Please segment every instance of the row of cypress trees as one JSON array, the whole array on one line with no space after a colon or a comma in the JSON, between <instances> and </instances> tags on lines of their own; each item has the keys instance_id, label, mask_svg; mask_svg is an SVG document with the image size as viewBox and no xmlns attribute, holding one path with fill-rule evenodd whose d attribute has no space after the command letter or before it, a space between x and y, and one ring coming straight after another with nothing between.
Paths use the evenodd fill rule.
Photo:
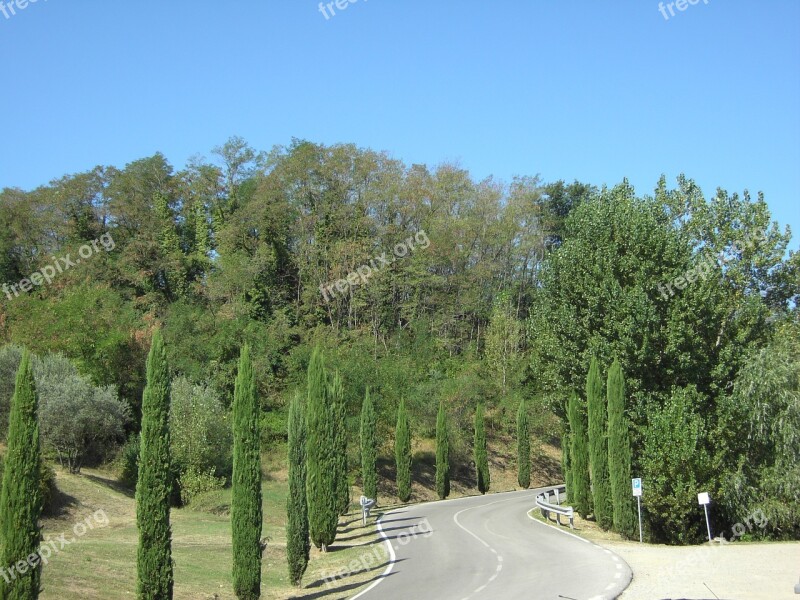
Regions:
<instances>
[{"instance_id":1,"label":"row of cypress trees","mask_svg":"<svg viewBox=\"0 0 800 600\"><path fill-rule=\"evenodd\" d=\"M598 362L593 356L590 363L586 384L586 405L574 393L569 400L567 412L569 430L562 440L562 468L572 504L584 518L592 514L602 529L612 529L627 538L633 537L635 530L635 518L630 487L631 475L631 455L629 423L625 415L625 387L623 371L619 362L615 359L608 373L605 395Z\"/></svg>"},{"instance_id":2,"label":"row of cypress trees","mask_svg":"<svg viewBox=\"0 0 800 600\"><path fill-rule=\"evenodd\" d=\"M141 440L136 498L136 514L139 537L137 552L137 597L143 600L164 600L173 598L174 575L171 552L170 497L170 453L169 414L171 386L165 348L160 331L155 331L147 361L147 378L142 404ZM233 403L233 461L231 514L233 563L232 576L235 595L241 600L256 600L261 596L262 520L259 407L249 349L246 344L241 351Z\"/></svg>"},{"instance_id":3,"label":"row of cypress trees","mask_svg":"<svg viewBox=\"0 0 800 600\"><path fill-rule=\"evenodd\" d=\"M307 375L307 390L305 404L298 393L290 403L288 425L288 458L289 492L287 500L287 558L290 581L298 587L309 563L311 544L326 553L335 540L340 516L346 514L350 506L350 489L348 477L346 413L343 382L339 373L329 374L325 367L323 354L320 348L315 348L310 359ZM362 457L365 465L371 459L363 454L367 441L370 418L362 416ZM367 392L363 413L368 413L372 410ZM371 460L374 466L375 457L373 453Z\"/></svg>"},{"instance_id":4,"label":"row of cypress trees","mask_svg":"<svg viewBox=\"0 0 800 600\"><path fill-rule=\"evenodd\" d=\"M136 497L136 517L139 539L137 550L137 598L144 600L171 600L174 584L169 500L171 488L169 416L171 386L165 348L160 332L155 330L147 360L147 378L142 400L141 440ZM0 500L0 559L5 566L27 561L30 567L0 581L0 600L35 600L40 592L41 562L37 554L41 537L39 525L42 503L39 481L41 468L38 416L38 396L32 371L30 354L24 350L15 381L15 389L10 408L7 448ZM236 595L241 600L254 600L260 597L262 547L260 540L262 523L259 412L249 351L246 346L242 350L234 397L234 456L232 510L233 580Z\"/></svg>"}]
</instances>

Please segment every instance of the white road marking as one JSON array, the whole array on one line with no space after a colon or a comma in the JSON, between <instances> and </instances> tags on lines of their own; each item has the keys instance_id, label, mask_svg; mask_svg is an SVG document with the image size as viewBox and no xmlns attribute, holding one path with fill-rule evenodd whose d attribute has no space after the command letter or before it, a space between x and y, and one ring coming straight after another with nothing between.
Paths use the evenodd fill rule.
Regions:
<instances>
[{"instance_id":1,"label":"white road marking","mask_svg":"<svg viewBox=\"0 0 800 600\"><path fill-rule=\"evenodd\" d=\"M389 540L384 531L380 522L384 515L382 515L376 522L376 527L387 548L389 555L389 563L381 576L368 587L350 599L351 600L356 600L374 588L386 578L390 573L392 571L396 561L396 556L390 540Z\"/></svg>"},{"instance_id":2,"label":"white road marking","mask_svg":"<svg viewBox=\"0 0 800 600\"><path fill-rule=\"evenodd\" d=\"M491 505L516 499L516 498L507 499L500 500L483 505L463 509L454 514L453 519L458 527L476 539L493 553L497 559L498 563L495 573L490 577L486 584L478 588L469 596L462 600L467 600L483 591L489 583L492 583L498 576L502 569L502 565L503 557L485 541L477 535L465 527L459 522L458 517L461 513L478 508L486 507Z\"/></svg>"}]
</instances>

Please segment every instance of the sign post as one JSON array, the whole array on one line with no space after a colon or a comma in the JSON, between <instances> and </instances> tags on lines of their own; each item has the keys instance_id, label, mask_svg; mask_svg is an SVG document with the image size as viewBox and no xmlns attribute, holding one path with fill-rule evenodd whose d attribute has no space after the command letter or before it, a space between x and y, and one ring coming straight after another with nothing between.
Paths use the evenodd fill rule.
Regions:
<instances>
[{"instance_id":1,"label":"sign post","mask_svg":"<svg viewBox=\"0 0 800 600\"><path fill-rule=\"evenodd\" d=\"M708 505L710 502L710 498L708 492L702 492L698 494L698 503L704 507L708 536L709 542L712 542L712 537L708 513Z\"/></svg>"},{"instance_id":2,"label":"sign post","mask_svg":"<svg viewBox=\"0 0 800 600\"><path fill-rule=\"evenodd\" d=\"M362 509L362 521L365 526L367 523L367 519L370 515L370 511L372 507L376 504L376 500L361 496L360 499L360 505Z\"/></svg>"},{"instance_id":3,"label":"sign post","mask_svg":"<svg viewBox=\"0 0 800 600\"><path fill-rule=\"evenodd\" d=\"M643 541L642 522L641 505L642 487L642 482L641 478L632 478L632 488L633 496L637 498L638 517L639 523L639 531L640 543L644 542Z\"/></svg>"}]
</instances>

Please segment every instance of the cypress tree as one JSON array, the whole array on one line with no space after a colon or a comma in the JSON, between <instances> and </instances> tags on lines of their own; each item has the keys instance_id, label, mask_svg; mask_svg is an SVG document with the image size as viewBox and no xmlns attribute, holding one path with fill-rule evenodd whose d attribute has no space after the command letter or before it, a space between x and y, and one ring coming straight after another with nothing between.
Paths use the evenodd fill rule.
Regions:
<instances>
[{"instance_id":1,"label":"cypress tree","mask_svg":"<svg viewBox=\"0 0 800 600\"><path fill-rule=\"evenodd\" d=\"M172 485L170 474L170 439L169 428L170 382L165 349L160 331L155 331L147 361L147 381L143 394L139 465L136 494L137 523L139 534L139 542L137 554L137 595L142 600L159 600L172 599L174 579L171 552L170 506L169 501Z\"/></svg>"},{"instance_id":2,"label":"cypress tree","mask_svg":"<svg viewBox=\"0 0 800 600\"><path fill-rule=\"evenodd\" d=\"M344 515L348 512L350 505L350 491L348 475L346 414L343 383L337 371L331 381L330 396L334 422L335 474L336 504L339 515Z\"/></svg>"},{"instance_id":3,"label":"cypress tree","mask_svg":"<svg viewBox=\"0 0 800 600\"><path fill-rule=\"evenodd\" d=\"M287 525L286 529L287 543L286 549L290 580L293 585L300 586L310 558L310 547L308 513L306 498L306 427L301 398L296 395L289 406L288 427L288 466L289 494L287 500Z\"/></svg>"},{"instance_id":4,"label":"cypress tree","mask_svg":"<svg viewBox=\"0 0 800 600\"><path fill-rule=\"evenodd\" d=\"M561 448L562 454L561 461L562 473L564 478L564 482L568 496L571 502L573 491L573 486L571 470L571 460L570 456L571 448L571 444L569 430L562 432L561 441Z\"/></svg>"},{"instance_id":5,"label":"cypress tree","mask_svg":"<svg viewBox=\"0 0 800 600\"><path fill-rule=\"evenodd\" d=\"M571 431L571 448L570 457L573 488L571 498L571 502L580 515L586 518L591 511L591 502L590 483L588 441L586 432L585 415L577 394L573 394L570 401L568 413Z\"/></svg>"},{"instance_id":6,"label":"cypress tree","mask_svg":"<svg viewBox=\"0 0 800 600\"><path fill-rule=\"evenodd\" d=\"M517 462L518 468L518 483L522 488L527 489L530 485L531 470L530 441L527 406L523 397L520 404L517 415L517 442L518 458Z\"/></svg>"},{"instance_id":7,"label":"cypress tree","mask_svg":"<svg viewBox=\"0 0 800 600\"><path fill-rule=\"evenodd\" d=\"M41 467L38 416L38 398L28 351L24 351L16 374L15 389L10 408L7 446L0 498L0 533L2 564L0 568L8 569L20 562L28 565L9 574L4 571L0 584L0 597L4 600L35 600L39 594L41 575L41 562L38 558L26 563L28 557L36 555L41 537L39 524L42 502L39 479Z\"/></svg>"},{"instance_id":8,"label":"cypress tree","mask_svg":"<svg viewBox=\"0 0 800 600\"><path fill-rule=\"evenodd\" d=\"M255 600L261 596L261 560L262 504L260 450L259 411L254 375L248 346L244 345L241 350L237 377L235 383L233 407L233 461L231 519L233 555L233 585L236 596L241 600Z\"/></svg>"},{"instance_id":9,"label":"cypress tree","mask_svg":"<svg viewBox=\"0 0 800 600\"><path fill-rule=\"evenodd\" d=\"M606 398L604 394L599 368L596 358L592 356L586 384L590 464L593 506L595 520L602 529L607 530L612 526L613 516L608 465L607 418Z\"/></svg>"},{"instance_id":10,"label":"cypress tree","mask_svg":"<svg viewBox=\"0 0 800 600\"><path fill-rule=\"evenodd\" d=\"M362 407L360 432L361 460L363 493L366 497L377 500L377 442L377 420L373 402L370 397L369 389L367 387Z\"/></svg>"},{"instance_id":11,"label":"cypress tree","mask_svg":"<svg viewBox=\"0 0 800 600\"><path fill-rule=\"evenodd\" d=\"M608 458L613 514L613 528L621 535L629 539L635 536L636 519L631 488L631 452L628 421L625 415L625 383L621 366L616 359L609 370L607 384L608 406Z\"/></svg>"},{"instance_id":12,"label":"cypress tree","mask_svg":"<svg viewBox=\"0 0 800 600\"><path fill-rule=\"evenodd\" d=\"M436 488L439 499L446 499L450 492L449 453L449 445L447 419L444 402L440 400L436 426Z\"/></svg>"},{"instance_id":13,"label":"cypress tree","mask_svg":"<svg viewBox=\"0 0 800 600\"><path fill-rule=\"evenodd\" d=\"M333 410L329 402L329 389L322 351L316 347L312 354L308 369L308 383L306 409L307 442L306 446L307 478L307 495L310 539L315 546L324 552L335 539L338 521L335 439Z\"/></svg>"},{"instance_id":14,"label":"cypress tree","mask_svg":"<svg viewBox=\"0 0 800 600\"><path fill-rule=\"evenodd\" d=\"M396 481L398 492L398 498L403 502L408 502L411 496L411 466L412 462L411 447L411 433L409 420L404 401L401 400L398 413L395 437Z\"/></svg>"},{"instance_id":15,"label":"cypress tree","mask_svg":"<svg viewBox=\"0 0 800 600\"><path fill-rule=\"evenodd\" d=\"M476 466L478 490L484 495L490 488L490 478L484 418L484 410L482 404L478 404L475 411L474 440L474 458Z\"/></svg>"}]
</instances>

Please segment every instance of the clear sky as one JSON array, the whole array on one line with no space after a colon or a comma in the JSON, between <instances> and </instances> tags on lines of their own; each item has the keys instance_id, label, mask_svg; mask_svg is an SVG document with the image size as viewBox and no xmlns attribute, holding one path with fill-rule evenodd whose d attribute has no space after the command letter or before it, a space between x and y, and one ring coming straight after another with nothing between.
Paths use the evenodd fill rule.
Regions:
<instances>
[{"instance_id":1,"label":"clear sky","mask_svg":"<svg viewBox=\"0 0 800 600\"><path fill-rule=\"evenodd\" d=\"M458 161L478 179L492 175L505 181L518 174L613 185L628 176L639 193L650 193L662 172L673 182L680 171L697 180L709 197L718 185L730 191L763 191L776 219L792 227L796 249L800 223L800 0L703 0L663 17L656 0L496 0L357 0L325 18L317 0L163 1L39 0L13 12L4 0L0 12L0 76L3 103L0 112L0 186L36 187L62 175L110 164L118 166L161 150L178 169L193 154L205 154L232 135L241 135L259 150L290 143L292 136L322 143L349 142L387 152L408 164Z\"/></svg>"}]
</instances>

